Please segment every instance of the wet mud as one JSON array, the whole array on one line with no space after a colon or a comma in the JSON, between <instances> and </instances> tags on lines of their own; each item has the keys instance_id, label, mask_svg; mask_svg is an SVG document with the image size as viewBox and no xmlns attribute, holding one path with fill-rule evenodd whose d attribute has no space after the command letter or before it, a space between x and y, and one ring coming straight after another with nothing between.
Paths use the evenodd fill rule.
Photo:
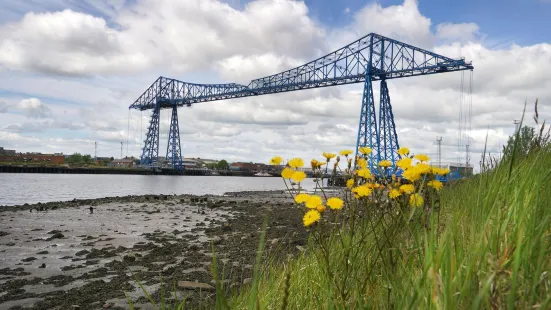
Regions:
<instances>
[{"instance_id":1,"label":"wet mud","mask_svg":"<svg viewBox=\"0 0 551 310\"><path fill-rule=\"evenodd\" d=\"M208 306L212 300L214 283L211 271L214 249L219 266L219 272L228 293L250 282L263 223L267 220L267 231L264 260L280 262L304 249L308 235L301 225L301 210L293 206L292 200L282 191L264 192L235 192L219 196L157 195L118 197L6 207L0 207L0 309L128 309L127 296L141 309L152 309L137 281L159 302L163 289L169 302L186 297L188 306Z\"/></svg>"}]
</instances>

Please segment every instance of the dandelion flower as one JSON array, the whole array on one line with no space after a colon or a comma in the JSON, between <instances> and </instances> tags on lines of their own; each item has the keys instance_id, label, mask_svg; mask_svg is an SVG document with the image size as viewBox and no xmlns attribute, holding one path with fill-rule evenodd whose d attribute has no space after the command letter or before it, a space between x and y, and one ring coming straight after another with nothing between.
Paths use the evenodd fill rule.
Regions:
<instances>
[{"instance_id":1,"label":"dandelion flower","mask_svg":"<svg viewBox=\"0 0 551 310\"><path fill-rule=\"evenodd\" d=\"M372 149L368 147L360 147L358 151L362 154L367 155L369 155L372 151Z\"/></svg>"},{"instance_id":2,"label":"dandelion flower","mask_svg":"<svg viewBox=\"0 0 551 310\"><path fill-rule=\"evenodd\" d=\"M276 166L281 164L283 162L283 158L279 156L277 156L273 157L270 161L271 166L272 165L276 165Z\"/></svg>"},{"instance_id":3,"label":"dandelion flower","mask_svg":"<svg viewBox=\"0 0 551 310\"><path fill-rule=\"evenodd\" d=\"M352 189L352 192L359 198L368 196L372 193L372 189L365 185L361 185Z\"/></svg>"},{"instance_id":4,"label":"dandelion flower","mask_svg":"<svg viewBox=\"0 0 551 310\"><path fill-rule=\"evenodd\" d=\"M396 189L392 189L391 191L390 189L388 196L389 194L389 198L394 199L395 199L401 195L400 191Z\"/></svg>"},{"instance_id":5,"label":"dandelion flower","mask_svg":"<svg viewBox=\"0 0 551 310\"><path fill-rule=\"evenodd\" d=\"M414 156L414 158L422 162L425 162L430 160L430 159L427 155L423 154L418 154Z\"/></svg>"},{"instance_id":6,"label":"dandelion flower","mask_svg":"<svg viewBox=\"0 0 551 310\"><path fill-rule=\"evenodd\" d=\"M447 168L442 168L438 171L437 175L438 174L442 176L446 175L450 173L450 170Z\"/></svg>"},{"instance_id":7,"label":"dandelion flower","mask_svg":"<svg viewBox=\"0 0 551 310\"><path fill-rule=\"evenodd\" d=\"M315 159L312 159L311 162L311 166L313 170L315 170L319 168L324 165L325 165L325 162L322 162Z\"/></svg>"},{"instance_id":8,"label":"dandelion flower","mask_svg":"<svg viewBox=\"0 0 551 310\"><path fill-rule=\"evenodd\" d=\"M420 174L429 174L431 171L431 167L427 164L422 162L415 165L414 169Z\"/></svg>"},{"instance_id":9,"label":"dandelion flower","mask_svg":"<svg viewBox=\"0 0 551 310\"><path fill-rule=\"evenodd\" d=\"M310 196L306 202L306 207L312 209L314 209L323 204L322 199L320 196L316 195L310 195Z\"/></svg>"},{"instance_id":10,"label":"dandelion flower","mask_svg":"<svg viewBox=\"0 0 551 310\"><path fill-rule=\"evenodd\" d=\"M282 170L281 174L284 179L290 179L293 175L295 172L296 171L290 168L287 167Z\"/></svg>"},{"instance_id":11,"label":"dandelion flower","mask_svg":"<svg viewBox=\"0 0 551 310\"><path fill-rule=\"evenodd\" d=\"M418 169L410 168L403 173L403 177L408 180L412 182L414 182L420 179L421 175L417 170Z\"/></svg>"},{"instance_id":12,"label":"dandelion flower","mask_svg":"<svg viewBox=\"0 0 551 310\"><path fill-rule=\"evenodd\" d=\"M354 185L354 179L350 179L346 182L346 186L349 188L352 188Z\"/></svg>"},{"instance_id":13,"label":"dandelion flower","mask_svg":"<svg viewBox=\"0 0 551 310\"><path fill-rule=\"evenodd\" d=\"M352 154L354 152L351 150L341 150L339 154L343 156L347 156Z\"/></svg>"},{"instance_id":14,"label":"dandelion flower","mask_svg":"<svg viewBox=\"0 0 551 310\"><path fill-rule=\"evenodd\" d=\"M291 179L295 181L300 183L302 181L306 178L306 176L305 172L301 171L295 171L291 177Z\"/></svg>"},{"instance_id":15,"label":"dandelion flower","mask_svg":"<svg viewBox=\"0 0 551 310\"><path fill-rule=\"evenodd\" d=\"M336 154L333 153L323 152L323 157L325 157L328 163L332 158L336 157Z\"/></svg>"},{"instance_id":16,"label":"dandelion flower","mask_svg":"<svg viewBox=\"0 0 551 310\"><path fill-rule=\"evenodd\" d=\"M397 167L401 168L404 170L406 170L412 167L412 159L407 157L406 157L397 161L396 166L397 164Z\"/></svg>"},{"instance_id":17,"label":"dandelion flower","mask_svg":"<svg viewBox=\"0 0 551 310\"><path fill-rule=\"evenodd\" d=\"M401 147L400 149L399 147L398 154L402 156L406 156L408 155L410 151L409 149L405 147Z\"/></svg>"},{"instance_id":18,"label":"dandelion flower","mask_svg":"<svg viewBox=\"0 0 551 310\"><path fill-rule=\"evenodd\" d=\"M428 182L427 185L434 188L434 189L438 191L443 187L443 183L437 180L432 180Z\"/></svg>"},{"instance_id":19,"label":"dandelion flower","mask_svg":"<svg viewBox=\"0 0 551 310\"><path fill-rule=\"evenodd\" d=\"M422 196L418 194L411 194L410 197L409 202L411 206L415 207L419 207L423 205L424 204L424 200Z\"/></svg>"},{"instance_id":20,"label":"dandelion flower","mask_svg":"<svg viewBox=\"0 0 551 310\"><path fill-rule=\"evenodd\" d=\"M410 184L406 184L401 186L400 187L400 191L407 194L413 193L415 189L414 190L414 185Z\"/></svg>"},{"instance_id":21,"label":"dandelion flower","mask_svg":"<svg viewBox=\"0 0 551 310\"><path fill-rule=\"evenodd\" d=\"M388 167L392 166L392 163L390 161L386 160L381 160L383 161L380 161L378 165L382 167L388 168Z\"/></svg>"},{"instance_id":22,"label":"dandelion flower","mask_svg":"<svg viewBox=\"0 0 551 310\"><path fill-rule=\"evenodd\" d=\"M365 169L367 166L367 161L365 159L361 158L357 160L357 164L360 168Z\"/></svg>"},{"instance_id":23,"label":"dandelion flower","mask_svg":"<svg viewBox=\"0 0 551 310\"><path fill-rule=\"evenodd\" d=\"M327 206L334 210L338 210L342 209L343 205L344 202L339 198L337 197L332 197L327 200Z\"/></svg>"},{"instance_id":24,"label":"dandelion flower","mask_svg":"<svg viewBox=\"0 0 551 310\"><path fill-rule=\"evenodd\" d=\"M288 164L289 164L289 166L296 169L304 166L304 161L300 158L294 158L290 160Z\"/></svg>"},{"instance_id":25,"label":"dandelion flower","mask_svg":"<svg viewBox=\"0 0 551 310\"><path fill-rule=\"evenodd\" d=\"M301 193L299 194L295 197L295 201L298 203L303 203L307 201L309 199L310 195L305 193Z\"/></svg>"},{"instance_id":26,"label":"dandelion flower","mask_svg":"<svg viewBox=\"0 0 551 310\"><path fill-rule=\"evenodd\" d=\"M320 205L316 207L316 210L321 213L325 211L326 209L327 208L323 205Z\"/></svg>"},{"instance_id":27,"label":"dandelion flower","mask_svg":"<svg viewBox=\"0 0 551 310\"><path fill-rule=\"evenodd\" d=\"M316 210L310 210L304 215L303 219L303 223L305 227L308 227L315 223L319 221L321 217L321 214Z\"/></svg>"},{"instance_id":28,"label":"dandelion flower","mask_svg":"<svg viewBox=\"0 0 551 310\"><path fill-rule=\"evenodd\" d=\"M371 177L371 172L370 170L366 168L361 168L363 169L357 170L357 175L365 179L367 179Z\"/></svg>"}]
</instances>

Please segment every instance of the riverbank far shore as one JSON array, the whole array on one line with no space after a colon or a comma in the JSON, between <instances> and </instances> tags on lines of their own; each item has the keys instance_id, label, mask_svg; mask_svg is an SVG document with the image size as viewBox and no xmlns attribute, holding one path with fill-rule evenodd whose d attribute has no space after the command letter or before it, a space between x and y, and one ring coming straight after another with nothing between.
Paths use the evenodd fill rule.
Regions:
<instances>
[{"instance_id":1,"label":"riverbank far shore","mask_svg":"<svg viewBox=\"0 0 551 310\"><path fill-rule=\"evenodd\" d=\"M237 288L250 282L264 216L268 219L265 256L280 261L301 251L307 240L307 234L301 224L301 210L293 206L293 202L284 191L236 192L218 196L170 195L148 195L56 202L0 208L0 309L74 309L128 309L125 293L142 309L151 308L136 280L137 278L156 301L164 288L165 295L174 295L174 285L178 298L186 297L190 305L199 304L199 293L208 298L214 286L210 271L212 260L211 243L215 248L216 254L228 288Z\"/></svg>"}]
</instances>

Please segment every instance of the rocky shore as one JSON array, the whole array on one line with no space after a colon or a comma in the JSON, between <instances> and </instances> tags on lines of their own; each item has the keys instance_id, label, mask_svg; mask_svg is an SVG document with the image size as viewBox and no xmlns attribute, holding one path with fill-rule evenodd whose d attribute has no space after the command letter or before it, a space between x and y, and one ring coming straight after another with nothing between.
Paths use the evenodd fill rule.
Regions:
<instances>
[{"instance_id":1,"label":"rocky shore","mask_svg":"<svg viewBox=\"0 0 551 310\"><path fill-rule=\"evenodd\" d=\"M0 207L0 309L128 309L125 292L140 309L152 309L137 281L158 301L162 290L169 296L185 297L189 306L208 303L214 292L210 268L213 262L211 245L213 244L226 287L230 290L250 283L263 221L266 216L268 224L265 258L277 261L282 260L303 250L307 239L307 234L301 224L301 210L294 207L291 198L282 191L227 193L221 196L159 195L135 196L70 201L8 207Z\"/></svg>"}]
</instances>

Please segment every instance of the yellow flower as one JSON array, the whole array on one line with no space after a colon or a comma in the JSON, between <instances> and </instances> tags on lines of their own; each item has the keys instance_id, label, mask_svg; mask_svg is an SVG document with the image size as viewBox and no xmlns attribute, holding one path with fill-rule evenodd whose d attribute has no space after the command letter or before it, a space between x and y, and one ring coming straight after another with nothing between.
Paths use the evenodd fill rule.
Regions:
<instances>
[{"instance_id":1,"label":"yellow flower","mask_svg":"<svg viewBox=\"0 0 551 310\"><path fill-rule=\"evenodd\" d=\"M420 174L428 174L431 172L431 168L428 164L421 162L414 166L414 169Z\"/></svg>"},{"instance_id":2,"label":"yellow flower","mask_svg":"<svg viewBox=\"0 0 551 310\"><path fill-rule=\"evenodd\" d=\"M316 195L311 195L306 202L306 207L312 209L314 209L323 204L322 199L320 196Z\"/></svg>"},{"instance_id":3,"label":"yellow flower","mask_svg":"<svg viewBox=\"0 0 551 310\"><path fill-rule=\"evenodd\" d=\"M315 170L319 168L324 165L325 165L325 162L322 162L315 159L312 159L311 162L311 166L313 170Z\"/></svg>"},{"instance_id":4,"label":"yellow flower","mask_svg":"<svg viewBox=\"0 0 551 310\"><path fill-rule=\"evenodd\" d=\"M316 210L310 210L304 215L303 219L303 223L305 227L311 226L313 224L320 220L321 216L319 212Z\"/></svg>"},{"instance_id":5,"label":"yellow flower","mask_svg":"<svg viewBox=\"0 0 551 310\"><path fill-rule=\"evenodd\" d=\"M306 176L305 172L301 171L295 171L291 177L291 179L295 181L300 183L302 181L306 178Z\"/></svg>"},{"instance_id":6,"label":"yellow flower","mask_svg":"<svg viewBox=\"0 0 551 310\"><path fill-rule=\"evenodd\" d=\"M410 168L403 173L403 177L408 180L412 182L414 182L420 179L421 175L415 168Z\"/></svg>"},{"instance_id":7,"label":"yellow flower","mask_svg":"<svg viewBox=\"0 0 551 310\"><path fill-rule=\"evenodd\" d=\"M345 156L347 156L353 153L353 151L351 150L342 150L341 152L340 150L340 155Z\"/></svg>"},{"instance_id":8,"label":"yellow flower","mask_svg":"<svg viewBox=\"0 0 551 310\"><path fill-rule=\"evenodd\" d=\"M357 164L360 168L365 169L367 166L367 161L365 159L361 158L357 160Z\"/></svg>"},{"instance_id":9,"label":"yellow flower","mask_svg":"<svg viewBox=\"0 0 551 310\"><path fill-rule=\"evenodd\" d=\"M301 193L299 194L295 197L295 201L298 203L303 203L307 201L309 199L310 195L305 193Z\"/></svg>"},{"instance_id":10,"label":"yellow flower","mask_svg":"<svg viewBox=\"0 0 551 310\"><path fill-rule=\"evenodd\" d=\"M321 213L325 211L326 207L324 205L320 205L316 207L316 210Z\"/></svg>"},{"instance_id":11,"label":"yellow flower","mask_svg":"<svg viewBox=\"0 0 551 310\"><path fill-rule=\"evenodd\" d=\"M441 175L442 176L443 176L450 173L450 170L447 168L441 168L438 172L437 174Z\"/></svg>"},{"instance_id":12,"label":"yellow flower","mask_svg":"<svg viewBox=\"0 0 551 310\"><path fill-rule=\"evenodd\" d=\"M399 155L406 156L408 155L410 151L409 149L405 147L401 147L400 149L399 147L398 153Z\"/></svg>"},{"instance_id":13,"label":"yellow flower","mask_svg":"<svg viewBox=\"0 0 551 310\"><path fill-rule=\"evenodd\" d=\"M325 157L328 163L332 158L336 157L336 154L333 153L323 152L323 157Z\"/></svg>"},{"instance_id":14,"label":"yellow flower","mask_svg":"<svg viewBox=\"0 0 551 310\"><path fill-rule=\"evenodd\" d=\"M292 169L287 167L285 168L284 168L281 174L283 178L288 179L290 179L293 175L295 172L296 171Z\"/></svg>"},{"instance_id":15,"label":"yellow flower","mask_svg":"<svg viewBox=\"0 0 551 310\"><path fill-rule=\"evenodd\" d=\"M371 172L370 170L366 168L361 168L363 169L357 170L357 175L365 179L367 179L371 177Z\"/></svg>"},{"instance_id":16,"label":"yellow flower","mask_svg":"<svg viewBox=\"0 0 551 310\"><path fill-rule=\"evenodd\" d=\"M423 205L424 204L424 200L422 196L418 194L411 194L410 197L409 202L411 206L415 207L419 207Z\"/></svg>"},{"instance_id":17,"label":"yellow flower","mask_svg":"<svg viewBox=\"0 0 551 310\"><path fill-rule=\"evenodd\" d=\"M288 164L289 166L296 169L296 168L303 167L304 165L304 161L300 158L294 158L290 160Z\"/></svg>"},{"instance_id":18,"label":"yellow flower","mask_svg":"<svg viewBox=\"0 0 551 310\"><path fill-rule=\"evenodd\" d=\"M434 189L438 191L443 187L443 183L437 180L432 180L427 183L427 185L433 187Z\"/></svg>"},{"instance_id":19,"label":"yellow flower","mask_svg":"<svg viewBox=\"0 0 551 310\"><path fill-rule=\"evenodd\" d=\"M390 161L386 160L381 160L383 161L380 161L378 165L382 167L388 167L392 166L392 163Z\"/></svg>"},{"instance_id":20,"label":"yellow flower","mask_svg":"<svg viewBox=\"0 0 551 310\"><path fill-rule=\"evenodd\" d=\"M358 151L362 154L367 155L369 155L372 151L372 149L368 147L360 147Z\"/></svg>"},{"instance_id":21,"label":"yellow flower","mask_svg":"<svg viewBox=\"0 0 551 310\"><path fill-rule=\"evenodd\" d=\"M349 188L352 188L354 185L354 179L350 179L346 182L346 186Z\"/></svg>"},{"instance_id":22,"label":"yellow flower","mask_svg":"<svg viewBox=\"0 0 551 310\"><path fill-rule=\"evenodd\" d=\"M430 160L430 159L427 155L423 154L418 154L414 156L414 158L422 162L425 162Z\"/></svg>"},{"instance_id":23,"label":"yellow flower","mask_svg":"<svg viewBox=\"0 0 551 310\"><path fill-rule=\"evenodd\" d=\"M271 166L272 165L276 165L276 166L281 164L283 162L283 158L279 156L277 156L273 157L270 161Z\"/></svg>"},{"instance_id":24,"label":"yellow flower","mask_svg":"<svg viewBox=\"0 0 551 310\"><path fill-rule=\"evenodd\" d=\"M389 194L389 198L394 199L395 199L401 195L400 191L396 189L392 189L391 191L390 189L388 196Z\"/></svg>"},{"instance_id":25,"label":"yellow flower","mask_svg":"<svg viewBox=\"0 0 551 310\"><path fill-rule=\"evenodd\" d=\"M331 209L336 210L342 209L343 205L344 202L339 198L337 197L332 197L327 200L327 207L328 205Z\"/></svg>"},{"instance_id":26,"label":"yellow flower","mask_svg":"<svg viewBox=\"0 0 551 310\"><path fill-rule=\"evenodd\" d=\"M397 164L397 167L401 168L404 170L411 168L412 164L412 159L408 157L406 157L397 161L396 166Z\"/></svg>"},{"instance_id":27,"label":"yellow flower","mask_svg":"<svg viewBox=\"0 0 551 310\"><path fill-rule=\"evenodd\" d=\"M363 186L359 186L352 189L352 191L358 198L365 197L370 195L372 191L372 189L365 185L361 185Z\"/></svg>"},{"instance_id":28,"label":"yellow flower","mask_svg":"<svg viewBox=\"0 0 551 310\"><path fill-rule=\"evenodd\" d=\"M406 193L408 194L413 193L415 189L414 190L414 185L410 184L407 184L400 186L400 191L404 192L402 193Z\"/></svg>"}]
</instances>

